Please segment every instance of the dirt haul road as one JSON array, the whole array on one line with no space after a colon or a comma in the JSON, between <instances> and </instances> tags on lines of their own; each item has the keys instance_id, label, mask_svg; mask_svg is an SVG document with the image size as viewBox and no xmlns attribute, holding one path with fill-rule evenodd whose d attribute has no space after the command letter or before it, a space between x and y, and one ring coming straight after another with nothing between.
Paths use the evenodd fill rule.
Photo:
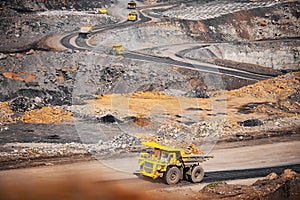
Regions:
<instances>
[{"instance_id":1,"label":"dirt haul road","mask_svg":"<svg viewBox=\"0 0 300 200\"><path fill-rule=\"evenodd\" d=\"M160 48L164 48L162 55L157 55L141 54L136 52L128 51L128 49L124 55L125 58L140 60L145 61L149 61L157 63L164 63L171 64L185 68L215 74L223 74L240 78L244 79L255 80L262 80L273 77L271 76L265 76L254 72L250 73L246 71L238 69L232 69L227 67L223 67L202 62L198 62L185 58L179 58L178 56L174 56L181 50L188 49L194 46L190 43L187 47L186 43L179 45L182 47L178 49L178 45L172 45L169 45L168 49L164 46ZM147 17L142 11L139 15L141 19L134 23L125 21L127 17L122 14L126 11L124 8L124 3L121 2L114 7L114 10L121 10L122 15L119 17L123 18L119 23L111 25L107 25L103 27L94 28L94 30L91 34L95 37L96 34L100 35L105 33L105 31L115 29L115 31L130 27L134 27L134 25L141 24L146 24L146 22L159 20L158 18L152 17ZM84 40L78 36L77 32L65 36L61 40L61 44L67 48L74 50L81 50L98 51L97 42L93 45L89 45L89 40ZM120 38L115 38L116 41L120 40ZM112 37L113 33L108 37ZM138 41L130 41L134 43ZM126 46L130 46L130 44L126 44ZM176 51L174 52L175 46L176 46ZM141 51L138 48L137 51ZM169 50L172 49L172 51Z\"/></svg>"},{"instance_id":2,"label":"dirt haul road","mask_svg":"<svg viewBox=\"0 0 300 200\"><path fill-rule=\"evenodd\" d=\"M150 199L149 194L153 194L152 192L158 191L162 194L175 190L180 193L189 191L189 195L192 195L204 187L210 175L210 171L220 171L236 169L242 169L292 164L293 163L300 163L300 142L298 136L294 136L285 142L277 142L273 144L274 140L280 140L280 138L272 139L266 139L255 141L248 141L246 146L246 142L238 143L232 143L231 147L227 144L218 144L211 153L215 158L207 161L203 165L204 169L208 172L202 184L193 184L186 182L180 183L175 186L169 186L163 183L159 180L155 181L145 178L139 178L130 171L136 167L136 159L132 158L103 161L94 161L63 165L39 167L26 169L6 170L0 171L0 194L5 196L9 199L17 199L21 197L32 199L38 199L45 195L56 198L73 197L79 198L82 194L85 198L92 198L98 195L112 199L126 198L139 199ZM14 188L14 192L9 191ZM233 148L236 144L239 146ZM112 168L120 169L118 171ZM249 183L254 181L250 179ZM266 171L267 175L270 171Z\"/></svg>"}]
</instances>

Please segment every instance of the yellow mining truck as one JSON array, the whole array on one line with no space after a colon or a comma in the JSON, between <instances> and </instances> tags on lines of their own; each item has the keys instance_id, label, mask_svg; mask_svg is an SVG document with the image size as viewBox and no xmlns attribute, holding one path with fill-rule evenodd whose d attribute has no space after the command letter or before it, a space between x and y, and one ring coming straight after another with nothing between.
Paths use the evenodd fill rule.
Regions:
<instances>
[{"instance_id":1,"label":"yellow mining truck","mask_svg":"<svg viewBox=\"0 0 300 200\"><path fill-rule=\"evenodd\" d=\"M92 32L92 26L81 26L80 29L79 33L79 37L85 38L89 38Z\"/></svg>"},{"instance_id":2,"label":"yellow mining truck","mask_svg":"<svg viewBox=\"0 0 300 200\"><path fill-rule=\"evenodd\" d=\"M136 2L134 1L129 1L127 7L129 9L136 9Z\"/></svg>"},{"instance_id":3,"label":"yellow mining truck","mask_svg":"<svg viewBox=\"0 0 300 200\"><path fill-rule=\"evenodd\" d=\"M195 183L201 182L204 176L204 171L200 164L201 163L212 157L213 156L206 156L198 154L194 154L193 150L187 153L184 149L178 148L172 148L160 145L154 142L142 142L143 145L153 148L153 152L140 152L137 157L140 170L140 174L155 179L160 177L164 179L167 184L174 184L178 183L181 179L186 179Z\"/></svg>"},{"instance_id":4,"label":"yellow mining truck","mask_svg":"<svg viewBox=\"0 0 300 200\"><path fill-rule=\"evenodd\" d=\"M108 14L108 10L103 8L98 8L97 10L96 8L95 14Z\"/></svg>"},{"instance_id":5,"label":"yellow mining truck","mask_svg":"<svg viewBox=\"0 0 300 200\"><path fill-rule=\"evenodd\" d=\"M129 12L128 15L128 19L126 20L131 21L136 21L138 18L138 16L136 12Z\"/></svg>"},{"instance_id":6,"label":"yellow mining truck","mask_svg":"<svg viewBox=\"0 0 300 200\"><path fill-rule=\"evenodd\" d=\"M113 44L111 50L110 49L110 54L115 55L119 55L123 54L125 49L124 48L122 44Z\"/></svg>"}]
</instances>

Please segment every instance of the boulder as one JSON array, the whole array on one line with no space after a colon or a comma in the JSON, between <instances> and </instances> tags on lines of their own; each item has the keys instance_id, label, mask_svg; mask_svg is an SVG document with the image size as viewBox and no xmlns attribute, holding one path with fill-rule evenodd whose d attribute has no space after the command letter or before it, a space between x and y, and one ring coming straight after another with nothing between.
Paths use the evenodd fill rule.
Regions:
<instances>
[{"instance_id":1,"label":"boulder","mask_svg":"<svg viewBox=\"0 0 300 200\"><path fill-rule=\"evenodd\" d=\"M291 169L286 169L282 172L281 177L283 180L292 179L295 175L296 177L297 173Z\"/></svg>"},{"instance_id":2,"label":"boulder","mask_svg":"<svg viewBox=\"0 0 300 200\"><path fill-rule=\"evenodd\" d=\"M239 125L242 126L248 127L259 126L263 125L263 122L261 120L257 119L248 119L250 120L241 121L243 122L238 122Z\"/></svg>"},{"instance_id":3,"label":"boulder","mask_svg":"<svg viewBox=\"0 0 300 200\"><path fill-rule=\"evenodd\" d=\"M275 180L279 178L279 176L275 173L273 172L269 174L265 177L265 180Z\"/></svg>"}]
</instances>

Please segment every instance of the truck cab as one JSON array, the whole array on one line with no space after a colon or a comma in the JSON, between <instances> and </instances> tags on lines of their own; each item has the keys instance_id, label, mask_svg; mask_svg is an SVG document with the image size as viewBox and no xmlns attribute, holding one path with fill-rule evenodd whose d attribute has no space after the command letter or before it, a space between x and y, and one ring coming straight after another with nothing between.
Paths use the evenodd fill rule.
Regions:
<instances>
[{"instance_id":1,"label":"truck cab","mask_svg":"<svg viewBox=\"0 0 300 200\"><path fill-rule=\"evenodd\" d=\"M122 55L123 54L125 49L124 48L122 44L113 44L111 50L110 49L110 54L115 55Z\"/></svg>"},{"instance_id":2,"label":"truck cab","mask_svg":"<svg viewBox=\"0 0 300 200\"><path fill-rule=\"evenodd\" d=\"M130 21L137 21L138 17L137 13L135 12L130 12L129 11L127 20Z\"/></svg>"},{"instance_id":3,"label":"truck cab","mask_svg":"<svg viewBox=\"0 0 300 200\"><path fill-rule=\"evenodd\" d=\"M134 1L129 1L127 7L129 9L136 9L136 2Z\"/></svg>"}]
</instances>

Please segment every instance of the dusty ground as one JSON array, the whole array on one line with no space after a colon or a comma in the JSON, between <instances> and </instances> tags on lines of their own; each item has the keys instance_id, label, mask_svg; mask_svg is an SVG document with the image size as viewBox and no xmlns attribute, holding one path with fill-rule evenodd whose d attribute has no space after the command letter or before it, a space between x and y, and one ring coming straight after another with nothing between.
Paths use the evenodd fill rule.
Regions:
<instances>
[{"instance_id":1,"label":"dusty ground","mask_svg":"<svg viewBox=\"0 0 300 200\"><path fill-rule=\"evenodd\" d=\"M281 195L290 197L296 199L299 194L299 184L294 172L288 171L283 173L280 178L273 174L259 180L255 179L248 180L220 181L217 180L210 184L206 182L198 184L190 184L183 182L174 187L170 187L158 180L154 181L146 178L139 178L134 174L122 171L117 171L103 162L95 161L75 163L63 165L56 165L56 163L50 160L45 166L26 169L4 170L0 170L0 186L1 196L5 196L8 199L17 199L21 196L29 199L40 198L44 196L54 197L60 199L64 199L67 197L62 195L81 197L81 195L89 199L96 199L102 195L107 196L113 199L126 198L129 196L133 199L139 199L144 198L148 199L149 195L157 194L151 199L173 199L180 194L180 199L204 199L231 197L251 199L258 197L265 198L270 195L270 197ZM288 151L296 145L291 142L277 142L277 152L272 152L271 145L262 145L252 144L252 146L238 148L234 148L219 146L219 156L226 155L227 159L222 161L222 159L210 160L215 163L206 162L212 166L221 168L225 165L229 165L234 166L234 162L226 162L229 158L238 160L233 152L240 154L244 151L249 153L249 159L256 157L256 160L264 164L264 156L258 157L257 151L262 148L264 153L270 153L274 155L267 157L276 160L278 155L284 155L283 159L290 160L291 155ZM34 193L30 192L34 188L39 188L38 192ZM114 167L121 161L115 160L110 163L115 162ZM279 152L283 145L286 152ZM15 192L10 192L13 187ZM244 161L245 165L248 162Z\"/></svg>"},{"instance_id":2,"label":"dusty ground","mask_svg":"<svg viewBox=\"0 0 300 200\"><path fill-rule=\"evenodd\" d=\"M218 181L202 186L200 191L194 188L186 187L173 189L165 188L155 191L158 195L157 200L160 197L168 199L173 199L177 197L176 192L182 194L182 199L188 200L201 199L299 199L299 175L289 169L287 169L279 175L275 173L271 173L267 176L256 179L230 181L226 182ZM147 193L151 193L151 191Z\"/></svg>"},{"instance_id":3,"label":"dusty ground","mask_svg":"<svg viewBox=\"0 0 300 200\"><path fill-rule=\"evenodd\" d=\"M199 197L204 199L208 199L212 198L217 199L252 199L256 198L269 199L286 199L284 198L292 199L296 199L300 197L299 192L299 176L296 172L286 169L279 177L276 173L272 173L262 179L257 180L256 182L248 186L233 184L235 185L226 185L226 183L218 182L212 183L206 186L200 193Z\"/></svg>"}]
</instances>

